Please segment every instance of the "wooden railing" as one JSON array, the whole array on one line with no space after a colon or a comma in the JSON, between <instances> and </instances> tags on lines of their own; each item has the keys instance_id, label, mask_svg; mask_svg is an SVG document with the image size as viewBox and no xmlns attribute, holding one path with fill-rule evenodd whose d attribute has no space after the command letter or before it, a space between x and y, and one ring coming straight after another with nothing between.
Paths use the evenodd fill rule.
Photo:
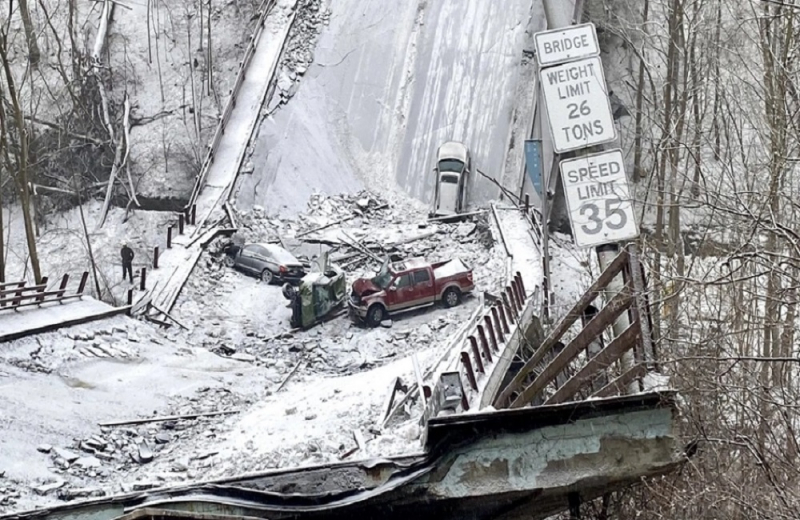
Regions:
<instances>
[{"instance_id":1,"label":"wooden railing","mask_svg":"<svg viewBox=\"0 0 800 520\"><path fill-rule=\"evenodd\" d=\"M651 333L651 324L643 271L634 245L622 250L562 320L558 322L509 383L498 395L494 401L495 408L515 408L531 405L553 404L593 397L602 397L623 393L631 383L638 381L650 370L655 368L655 354ZM604 304L596 308L591 305L607 288L612 280L621 274L624 286ZM626 312L629 325L606 345L603 341L603 333L617 321ZM561 340L579 319L583 319L583 328L566 344ZM614 365L632 350L634 362L623 370Z\"/></svg>"},{"instance_id":2,"label":"wooden railing","mask_svg":"<svg viewBox=\"0 0 800 520\"><path fill-rule=\"evenodd\" d=\"M0 310L16 310L20 308L54 302L62 302L69 299L80 298L84 292L88 278L88 272L83 272L76 292L72 294L67 294L67 288L70 278L68 274L63 275L58 286L48 288L47 278L43 277L41 283L34 285L26 285L26 281L7 282L0 285Z\"/></svg>"}]
</instances>

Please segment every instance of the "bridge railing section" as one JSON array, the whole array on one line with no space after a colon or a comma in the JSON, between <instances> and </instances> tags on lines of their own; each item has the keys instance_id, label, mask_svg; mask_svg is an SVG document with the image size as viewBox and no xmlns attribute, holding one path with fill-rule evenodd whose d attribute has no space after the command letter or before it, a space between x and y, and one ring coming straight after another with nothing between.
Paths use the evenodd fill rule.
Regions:
<instances>
[{"instance_id":1,"label":"bridge railing section","mask_svg":"<svg viewBox=\"0 0 800 520\"><path fill-rule=\"evenodd\" d=\"M277 0L264 0L259 8L260 14L256 29L250 37L234 83L211 142L208 146L207 152L200 170L197 175L187 208L194 204L205 183L209 168L214 161L214 157L225 130L233 109L236 105L236 99L246 76L247 69L255 53L256 48L264 29L266 19Z\"/></svg>"},{"instance_id":2,"label":"bridge railing section","mask_svg":"<svg viewBox=\"0 0 800 520\"><path fill-rule=\"evenodd\" d=\"M557 323L495 399L493 405L497 408L516 408L526 406L546 405L585 399L624 394L634 382L643 391L644 377L649 371L657 370L650 315L643 269L635 246L631 245L622 250L565 316ZM611 281L621 274L625 286L604 303L593 304L602 297ZM628 327L617 335L603 335L624 313L628 313ZM582 320L582 329L569 340L565 338L578 320ZM619 362L629 351L633 351L633 363L625 367ZM606 343L605 337L613 338Z\"/></svg>"},{"instance_id":3,"label":"bridge railing section","mask_svg":"<svg viewBox=\"0 0 800 520\"><path fill-rule=\"evenodd\" d=\"M64 274L56 285L49 283L47 277L43 277L39 284L30 285L24 280L12 282L5 282L0 285L0 310L15 310L31 306L39 306L46 303L61 303L67 300L83 297L89 273L84 271L79 280L78 287L72 290L68 287L70 280L69 274Z\"/></svg>"}]
</instances>

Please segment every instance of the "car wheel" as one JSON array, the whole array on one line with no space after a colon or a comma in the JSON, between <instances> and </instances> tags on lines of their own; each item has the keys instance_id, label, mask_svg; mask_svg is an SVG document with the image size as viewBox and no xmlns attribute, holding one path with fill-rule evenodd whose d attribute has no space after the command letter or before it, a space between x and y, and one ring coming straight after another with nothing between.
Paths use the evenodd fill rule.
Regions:
<instances>
[{"instance_id":1,"label":"car wheel","mask_svg":"<svg viewBox=\"0 0 800 520\"><path fill-rule=\"evenodd\" d=\"M285 283L282 287L282 293L285 298L291 301L295 298L296 293L294 287L289 283Z\"/></svg>"},{"instance_id":2,"label":"car wheel","mask_svg":"<svg viewBox=\"0 0 800 520\"><path fill-rule=\"evenodd\" d=\"M459 304L461 300L461 294L460 290L454 287L449 287L451 288L446 289L443 295L442 300L445 307L450 308L455 306Z\"/></svg>"},{"instance_id":3,"label":"car wheel","mask_svg":"<svg viewBox=\"0 0 800 520\"><path fill-rule=\"evenodd\" d=\"M268 284L271 284L273 280L273 273L268 269L264 269L261 273L260 277L262 281Z\"/></svg>"},{"instance_id":4,"label":"car wheel","mask_svg":"<svg viewBox=\"0 0 800 520\"><path fill-rule=\"evenodd\" d=\"M235 261L233 257L226 255L223 261L224 265L228 267L234 267Z\"/></svg>"},{"instance_id":5,"label":"car wheel","mask_svg":"<svg viewBox=\"0 0 800 520\"><path fill-rule=\"evenodd\" d=\"M368 325L373 327L377 327L385 318L386 313L384 307L379 304L373 304L368 310L366 320Z\"/></svg>"}]
</instances>

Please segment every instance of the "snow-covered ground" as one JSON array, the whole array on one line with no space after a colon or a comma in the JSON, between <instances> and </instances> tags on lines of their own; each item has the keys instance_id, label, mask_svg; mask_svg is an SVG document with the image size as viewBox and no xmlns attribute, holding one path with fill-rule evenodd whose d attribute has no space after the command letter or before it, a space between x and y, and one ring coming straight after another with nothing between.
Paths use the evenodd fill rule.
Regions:
<instances>
[{"instance_id":1,"label":"snow-covered ground","mask_svg":"<svg viewBox=\"0 0 800 520\"><path fill-rule=\"evenodd\" d=\"M314 189L331 194L367 187L384 194L398 187L415 198L430 202L435 151L442 142L450 139L461 140L471 147L475 168L501 179L511 138L512 118L526 31L543 27L540 2L517 0L501 4L476 0L446 0L434 2L402 2L331 0L329 24L322 29L314 56L314 63L302 71L284 70L282 74L300 76L292 102L276 109L261 124L252 159L254 171L239 178L236 203L244 209L255 205L289 214L303 207ZM476 175L472 200L481 204L499 195L496 187Z\"/></svg>"}]
</instances>

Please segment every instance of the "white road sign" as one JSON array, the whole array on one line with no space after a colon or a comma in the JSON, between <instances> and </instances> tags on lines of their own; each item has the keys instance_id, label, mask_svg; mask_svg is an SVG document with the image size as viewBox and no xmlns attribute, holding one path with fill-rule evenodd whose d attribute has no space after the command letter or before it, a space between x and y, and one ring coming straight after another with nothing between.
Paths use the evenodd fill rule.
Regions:
<instances>
[{"instance_id":1,"label":"white road sign","mask_svg":"<svg viewBox=\"0 0 800 520\"><path fill-rule=\"evenodd\" d=\"M540 79L548 114L549 125L553 136L554 148L557 154L593 146L615 140L616 134L601 61L598 56L540 70Z\"/></svg>"},{"instance_id":2,"label":"white road sign","mask_svg":"<svg viewBox=\"0 0 800 520\"><path fill-rule=\"evenodd\" d=\"M639 229L636 223L630 192L623 164L622 150L612 150L582 157L561 161L560 166L569 214L576 244L581 247L587 247L633 239L639 235Z\"/></svg>"},{"instance_id":3,"label":"white road sign","mask_svg":"<svg viewBox=\"0 0 800 520\"><path fill-rule=\"evenodd\" d=\"M594 24L589 23L536 33L534 35L537 58L540 67L551 65L586 57L599 55L599 47Z\"/></svg>"}]
</instances>

